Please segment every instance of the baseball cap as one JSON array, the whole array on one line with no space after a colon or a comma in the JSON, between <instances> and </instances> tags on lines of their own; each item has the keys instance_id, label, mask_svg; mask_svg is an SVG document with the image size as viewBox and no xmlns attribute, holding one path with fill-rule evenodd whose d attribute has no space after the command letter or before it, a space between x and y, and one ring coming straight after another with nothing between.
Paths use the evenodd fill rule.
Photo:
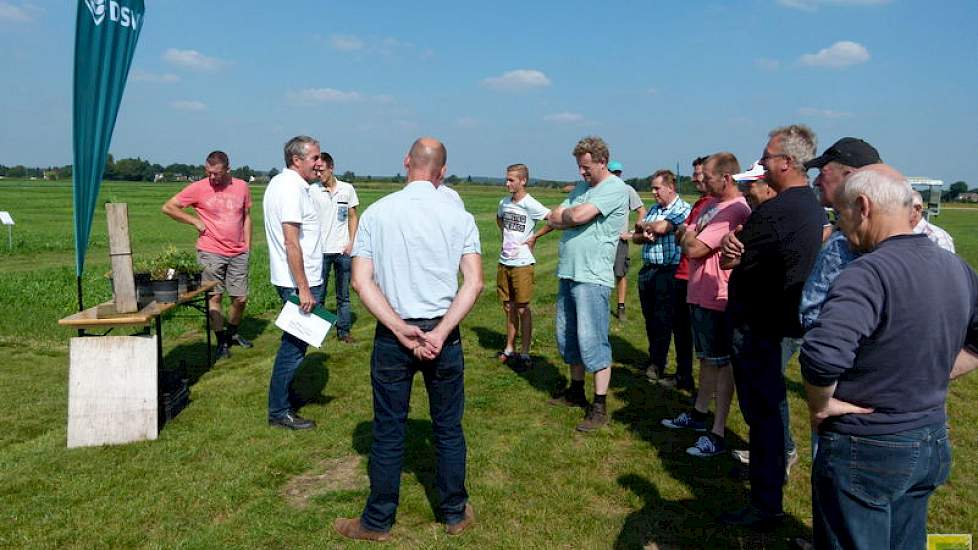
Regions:
<instances>
[{"instance_id":1,"label":"baseball cap","mask_svg":"<svg viewBox=\"0 0 978 550\"><path fill-rule=\"evenodd\" d=\"M755 161L747 171L735 174L731 177L737 182L751 182L764 179L766 174L765 168L760 163L760 161Z\"/></svg>"},{"instance_id":2,"label":"baseball cap","mask_svg":"<svg viewBox=\"0 0 978 550\"><path fill-rule=\"evenodd\" d=\"M609 162L607 167L610 172L623 171L623 164L616 160L613 160Z\"/></svg>"},{"instance_id":3,"label":"baseball cap","mask_svg":"<svg viewBox=\"0 0 978 550\"><path fill-rule=\"evenodd\" d=\"M876 149L868 143L861 139L850 137L843 137L830 147L820 156L805 163L805 169L821 168L828 163L834 161L847 166L857 168L882 162Z\"/></svg>"}]
</instances>

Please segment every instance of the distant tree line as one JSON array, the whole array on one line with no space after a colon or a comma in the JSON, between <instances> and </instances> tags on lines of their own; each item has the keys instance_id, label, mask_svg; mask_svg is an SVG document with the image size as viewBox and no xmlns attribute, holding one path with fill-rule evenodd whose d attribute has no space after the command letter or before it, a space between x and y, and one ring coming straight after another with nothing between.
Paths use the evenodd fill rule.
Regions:
<instances>
[{"instance_id":1,"label":"distant tree line","mask_svg":"<svg viewBox=\"0 0 978 550\"><path fill-rule=\"evenodd\" d=\"M117 160L109 153L106 162L103 179L114 181L155 182L192 181L204 178L206 174L203 165L175 163L164 166L138 157ZM43 167L7 166L0 164L0 176L21 179L67 180L72 178L72 165ZM245 165L240 167L232 167L232 176L247 181L266 182L280 172L276 167L265 171L257 171ZM494 186L504 186L504 178L467 175L463 177L452 174L445 178L445 183L452 185L462 184ZM338 179L349 182L403 183L405 179L401 173L391 176L358 176L355 172L348 170L337 175ZM963 181L956 181L942 195L942 201L953 201L961 199L974 202L974 193L978 193L978 188L969 191L968 184ZM528 186L546 188L563 188L575 182L532 178ZM676 189L683 194L693 194L697 192L689 176L678 176ZM649 176L627 178L625 182L641 192L650 191Z\"/></svg>"}]
</instances>

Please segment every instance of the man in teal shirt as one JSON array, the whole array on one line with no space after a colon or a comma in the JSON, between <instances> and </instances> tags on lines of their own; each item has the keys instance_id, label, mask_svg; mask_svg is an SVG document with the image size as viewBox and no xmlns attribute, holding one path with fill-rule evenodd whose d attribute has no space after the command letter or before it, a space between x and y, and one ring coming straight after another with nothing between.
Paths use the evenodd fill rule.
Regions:
<instances>
[{"instance_id":1,"label":"man in teal shirt","mask_svg":"<svg viewBox=\"0 0 978 550\"><path fill-rule=\"evenodd\" d=\"M578 431L589 432L607 424L606 398L611 376L611 347L608 340L610 291L615 287L613 266L620 232L628 213L628 195L625 182L608 171L609 151L605 142L597 137L586 137L578 142L573 151L583 182L578 184L562 204L552 210L547 219L551 226L564 231L559 244L559 258L557 270L559 285L556 309L556 338L561 357L570 365L571 385L549 402L554 405L579 406L587 410L584 422L577 426ZM584 393L585 371L595 375L595 395L593 404L589 404Z\"/></svg>"}]
</instances>

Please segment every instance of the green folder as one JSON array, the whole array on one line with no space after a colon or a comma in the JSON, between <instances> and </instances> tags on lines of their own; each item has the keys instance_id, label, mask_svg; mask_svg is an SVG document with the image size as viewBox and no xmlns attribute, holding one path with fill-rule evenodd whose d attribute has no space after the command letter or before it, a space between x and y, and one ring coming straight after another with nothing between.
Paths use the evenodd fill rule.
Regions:
<instances>
[{"instance_id":1,"label":"green folder","mask_svg":"<svg viewBox=\"0 0 978 550\"><path fill-rule=\"evenodd\" d=\"M321 318L330 323L331 327L336 324L337 316L326 309L320 304L316 304L311 313L316 315ZM294 294L287 299L298 306L300 303L298 295Z\"/></svg>"}]
</instances>

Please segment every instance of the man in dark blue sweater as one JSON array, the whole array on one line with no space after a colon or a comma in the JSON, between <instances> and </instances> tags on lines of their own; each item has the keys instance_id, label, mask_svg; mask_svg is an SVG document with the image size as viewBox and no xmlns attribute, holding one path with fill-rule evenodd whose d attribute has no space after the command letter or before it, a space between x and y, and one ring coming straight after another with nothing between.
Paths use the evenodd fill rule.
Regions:
<instances>
[{"instance_id":1,"label":"man in dark blue sweater","mask_svg":"<svg viewBox=\"0 0 978 550\"><path fill-rule=\"evenodd\" d=\"M846 267L832 285L818 320L805 335L800 357L813 427L819 433L818 450L812 470L815 545L819 548L924 548L926 541L927 504L930 493L948 477L951 451L947 435L945 406L949 379L978 366L978 276L962 259L939 248L924 235L913 235L910 223L911 189L903 176L885 165L874 165L855 172L845 182L838 199L841 229L855 250L865 253Z\"/></svg>"}]
</instances>

